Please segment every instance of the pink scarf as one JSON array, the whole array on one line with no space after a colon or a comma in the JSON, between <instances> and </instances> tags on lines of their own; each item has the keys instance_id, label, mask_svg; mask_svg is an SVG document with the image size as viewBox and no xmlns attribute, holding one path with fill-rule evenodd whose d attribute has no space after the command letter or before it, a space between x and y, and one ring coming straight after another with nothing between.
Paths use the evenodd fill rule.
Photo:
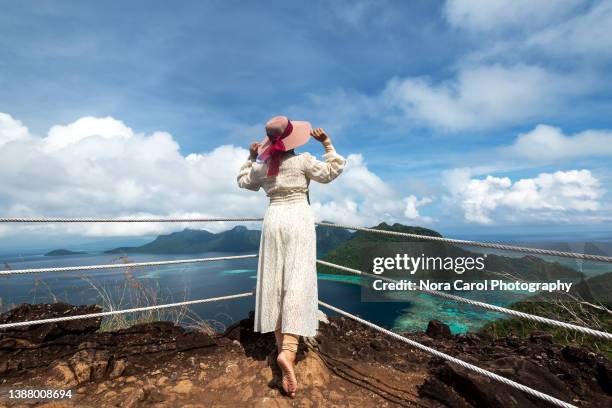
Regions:
<instances>
[{"instance_id":1,"label":"pink scarf","mask_svg":"<svg viewBox=\"0 0 612 408\"><path fill-rule=\"evenodd\" d=\"M270 141L270 145L264 150L260 156L260 159L268 163L268 169L267 176L276 177L279 173L280 161L283 153L287 150L282 140L292 133L293 126L290 120L288 123L282 134L278 135L267 135Z\"/></svg>"}]
</instances>

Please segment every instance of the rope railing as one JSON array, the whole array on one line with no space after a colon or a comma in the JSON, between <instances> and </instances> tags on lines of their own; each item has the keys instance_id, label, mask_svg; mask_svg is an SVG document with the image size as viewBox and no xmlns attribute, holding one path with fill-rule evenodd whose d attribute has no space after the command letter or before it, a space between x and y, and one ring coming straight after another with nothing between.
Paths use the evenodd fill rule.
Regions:
<instances>
[{"instance_id":1,"label":"rope railing","mask_svg":"<svg viewBox=\"0 0 612 408\"><path fill-rule=\"evenodd\" d=\"M35 268L31 269L24 269L6 270L0 271L0 276L14 275L19 274L48 273L82 271L112 269L120 269L134 267L161 266L194 263L210 262L226 260L249 259L258 257L258 254L243 255L189 259L160 261L142 262L126 263L106 264L86 265L63 267Z\"/></svg>"},{"instance_id":2,"label":"rope railing","mask_svg":"<svg viewBox=\"0 0 612 408\"><path fill-rule=\"evenodd\" d=\"M608 263L612 263L612 257L608 256L551 250L518 246L498 243L464 240L409 233L385 230L324 222L315 222L321 226L395 236L450 243L466 246L479 247L526 253L595 261ZM189 218L171 217L167 218L159 217L140 217L124 218L90 217L77 218L55 217L0 217L0 223L132 223L177 222L185 223L198 222L223 222L262 221L263 218L247 217L199 218L201 217Z\"/></svg>"},{"instance_id":3,"label":"rope railing","mask_svg":"<svg viewBox=\"0 0 612 408\"><path fill-rule=\"evenodd\" d=\"M499 375L471 364L410 339L392 331L379 326L343 310L319 300L318 303L322 306L351 319L385 334L420 350L458 365L464 368L524 392L530 395L543 400L560 407L567 408L577 408L576 406L556 398Z\"/></svg>"},{"instance_id":4,"label":"rope railing","mask_svg":"<svg viewBox=\"0 0 612 408\"><path fill-rule=\"evenodd\" d=\"M490 304L465 298L458 296L438 291L422 289L417 289L417 291L438 297L475 306L489 310L537 322L580 332L589 335L609 340L612 340L612 333L597 330L582 326L572 324L551 319ZM320 260L316 260L319 264L340 270L346 271L357 275L361 275L375 278L394 283L398 283L398 281L391 278L376 275L351 268Z\"/></svg>"},{"instance_id":5,"label":"rope railing","mask_svg":"<svg viewBox=\"0 0 612 408\"><path fill-rule=\"evenodd\" d=\"M118 310L114 310L96 313L80 315L66 316L44 319L10 323L0 324L0 330L18 327L50 323L103 317L121 314L141 312L169 308L186 306L205 303L242 298L254 295L254 292L246 292L244 293L202 299L166 304Z\"/></svg>"},{"instance_id":6,"label":"rope railing","mask_svg":"<svg viewBox=\"0 0 612 408\"><path fill-rule=\"evenodd\" d=\"M555 405L566 408L577 408L571 404L459 359L400 335L319 300L319 304L335 312L381 332L423 351L507 385ZM463 245L536 254L612 263L612 257L516 246L504 244L463 240L384 230L321 222L316 222L320 226L344 229ZM100 318L115 315L186 306L253 296L255 292L247 292L238 294L166 304L78 315L0 324L0 330L18 327L83 319ZM257 258L258 254L162 261L111 264L87 265L65 267L37 268L0 271L0 276L36 273L81 271L169 265L241 259ZM58 218L45 217L27 218L0 218L0 223L133 223L156 222L205 222L262 221L262 218L153 218L149 217L137 218ZM420 292L510 315L556 326L611 340L612 334L588 328L509 309L437 291L419 289ZM345 271L397 283L394 279L383 277L321 260L316 260L319 264Z\"/></svg>"},{"instance_id":7,"label":"rope railing","mask_svg":"<svg viewBox=\"0 0 612 408\"><path fill-rule=\"evenodd\" d=\"M262 218L245 217L205 218L195 217L197 218L182 218L172 217L168 218L150 217L113 218L103 218L97 217L93 218L89 217L79 218L51 217L20 217L16 218L0 217L0 223L135 223L182 222L186 223L193 222L221 222L225 221L229 222L242 221L262 221Z\"/></svg>"},{"instance_id":8,"label":"rope railing","mask_svg":"<svg viewBox=\"0 0 612 408\"><path fill-rule=\"evenodd\" d=\"M612 263L612 257L608 256L578 253L526 247L497 243L473 241L432 236L417 234L377 229L352 226L348 225L327 223L323 222L317 222L316 224L321 226L346 229L371 233L420 239L425 240L449 243L466 246L487 248L526 253L587 260L609 263Z\"/></svg>"}]
</instances>

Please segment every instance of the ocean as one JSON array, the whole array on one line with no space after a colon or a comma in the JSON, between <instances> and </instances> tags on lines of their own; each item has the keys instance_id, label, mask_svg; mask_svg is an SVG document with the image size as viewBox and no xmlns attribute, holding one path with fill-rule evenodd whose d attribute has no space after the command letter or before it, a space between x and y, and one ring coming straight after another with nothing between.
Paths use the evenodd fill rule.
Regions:
<instances>
[{"instance_id":1,"label":"ocean","mask_svg":"<svg viewBox=\"0 0 612 408\"><path fill-rule=\"evenodd\" d=\"M65 302L75 304L98 304L107 308L111 305L116 309L175 302L234 294L255 290L257 259L243 259L191 264L80 272L31 274L0 277L0 305L4 311L19 303ZM430 319L438 319L449 325L454 333L459 333L477 330L490 321L506 317L504 315L422 294L410 293L389 294L389 301L379 302L362 301L361 277L319 274L319 296L321 300L348 311L389 329L404 331L425 330ZM96 252L80 255L58 256L49 257L41 254L17 255L0 255L0 264L3 268L18 269L151 261L236 255L244 255L213 252L198 254L167 255L131 254L127 257ZM200 318L208 321L220 330L236 321L247 317L249 311L254 310L254 297L216 302L191 306L191 310ZM491 294L485 301L499 305L505 306L520 298L499 294ZM335 313L322 309L327 315ZM460 295L470 296L469 292Z\"/></svg>"}]
</instances>

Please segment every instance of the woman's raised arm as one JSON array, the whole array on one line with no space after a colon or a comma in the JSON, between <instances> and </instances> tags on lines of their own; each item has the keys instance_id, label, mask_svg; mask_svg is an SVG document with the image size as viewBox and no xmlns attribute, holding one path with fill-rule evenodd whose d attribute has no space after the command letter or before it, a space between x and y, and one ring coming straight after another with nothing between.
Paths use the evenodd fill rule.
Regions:
<instances>
[{"instance_id":1,"label":"woman's raised arm","mask_svg":"<svg viewBox=\"0 0 612 408\"><path fill-rule=\"evenodd\" d=\"M322 143L325 148L326 152L323 156L324 161L318 161L315 157L308 153L305 153L305 165L304 170L306 177L321 183L329 183L341 174L347 161L343 157L336 153L335 149L331 143L331 139L322 129L318 128L311 132L312 137Z\"/></svg>"},{"instance_id":2,"label":"woman's raised arm","mask_svg":"<svg viewBox=\"0 0 612 408\"><path fill-rule=\"evenodd\" d=\"M255 160L257 156L257 150L259 146L259 143L253 143L250 147L250 153L249 158L241 167L237 178L238 186L241 188L257 191L261 188L261 179L255 166Z\"/></svg>"}]
</instances>

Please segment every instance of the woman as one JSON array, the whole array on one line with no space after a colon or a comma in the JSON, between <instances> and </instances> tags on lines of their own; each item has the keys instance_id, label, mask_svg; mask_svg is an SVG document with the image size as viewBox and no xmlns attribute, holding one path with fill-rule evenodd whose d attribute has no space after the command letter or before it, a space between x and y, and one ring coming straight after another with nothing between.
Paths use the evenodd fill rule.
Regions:
<instances>
[{"instance_id":1,"label":"woman","mask_svg":"<svg viewBox=\"0 0 612 408\"><path fill-rule=\"evenodd\" d=\"M328 184L342 172L346 160L336 153L329 136L320 128L313 130L308 122L290 121L286 116L276 116L266 123L266 138L260 143L253 143L250 148L250 158L241 167L238 177L239 187L257 191L262 187L270 199L263 222L258 265L254 331L263 333L275 331L278 355L277 362L283 373L282 384L284 391L293 399L297 388L294 366L300 336L315 336L318 326L318 301L316 267L316 238L313 212L309 204L308 191L310 180ZM294 149L306 143L311 136L325 147L324 162L318 160L309 153L295 154ZM260 162L255 162L259 155Z\"/></svg>"}]
</instances>

